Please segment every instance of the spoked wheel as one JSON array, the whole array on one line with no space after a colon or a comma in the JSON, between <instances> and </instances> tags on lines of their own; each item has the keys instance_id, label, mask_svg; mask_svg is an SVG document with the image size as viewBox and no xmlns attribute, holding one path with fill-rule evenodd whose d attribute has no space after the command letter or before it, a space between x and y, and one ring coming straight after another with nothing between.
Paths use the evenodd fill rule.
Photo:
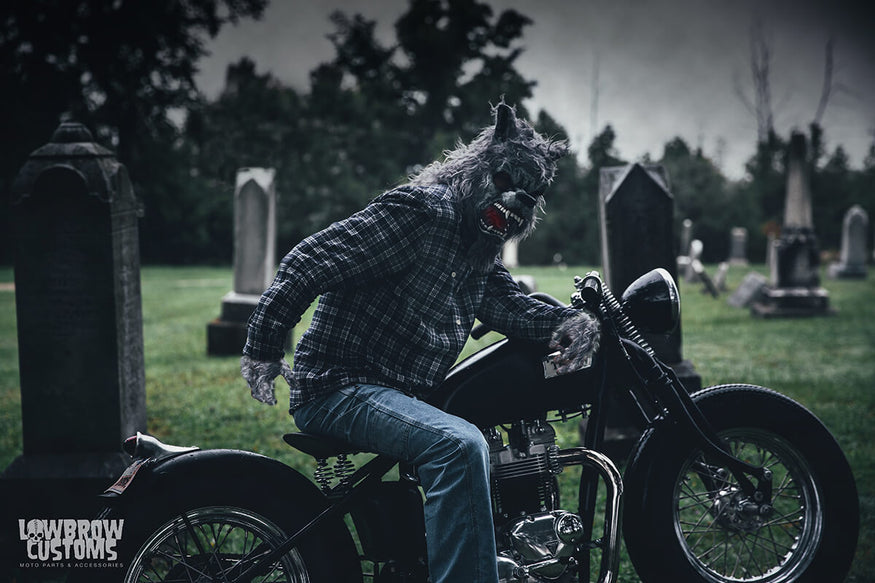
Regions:
<instances>
[{"instance_id":1,"label":"spoked wheel","mask_svg":"<svg viewBox=\"0 0 875 583\"><path fill-rule=\"evenodd\" d=\"M218 581L231 581L280 544L284 538L283 531L267 519L248 509L221 506L194 509L186 513L185 517L177 516L155 531L144 543L131 562L124 583ZM294 550L267 566L262 575L251 580L257 582L310 583L309 573L300 554Z\"/></svg>"},{"instance_id":2,"label":"spoked wheel","mask_svg":"<svg viewBox=\"0 0 875 583\"><path fill-rule=\"evenodd\" d=\"M822 524L818 516L818 489L807 463L795 448L775 434L755 429L737 429L720 434L735 456L752 464L770 469L773 476L773 491L770 503L748 499L728 470L707 464L700 451L682 467L674 495L674 530L686 558L705 578L720 581L768 581L771 575L783 572L801 572L814 557L816 548L822 536Z\"/></svg>"},{"instance_id":3,"label":"spoked wheel","mask_svg":"<svg viewBox=\"0 0 875 583\"><path fill-rule=\"evenodd\" d=\"M667 426L646 431L637 447L625 477L624 534L629 555L641 579L647 583L671 581L715 583L810 583L843 580L853 558L859 525L857 492L851 470L838 444L818 419L799 404L770 390L748 385L729 385L703 390L692 397L734 456L771 472L772 495L760 500L747 496L729 470L703 455L701 450Z\"/></svg>"}]
</instances>

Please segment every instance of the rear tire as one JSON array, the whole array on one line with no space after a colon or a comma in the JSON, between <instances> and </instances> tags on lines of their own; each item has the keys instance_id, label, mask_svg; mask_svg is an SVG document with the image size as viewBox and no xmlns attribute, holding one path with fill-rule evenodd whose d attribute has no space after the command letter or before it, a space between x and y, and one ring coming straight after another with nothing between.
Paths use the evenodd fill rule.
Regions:
<instances>
[{"instance_id":1,"label":"rear tire","mask_svg":"<svg viewBox=\"0 0 875 583\"><path fill-rule=\"evenodd\" d=\"M294 501L267 496L255 497L238 492L202 493L170 501L137 504L136 508L122 514L113 509L110 517L125 518L123 535L119 547L119 561L124 563L123 577L117 570L112 580L126 583L191 581L207 575L219 581L241 562L252 564L252 550L277 547L313 517L313 508L296 511ZM341 521L326 524L306 538L300 545L276 561L265 575L252 580L257 582L314 583L325 581L351 583L361 583L361 569L354 543ZM171 505L176 508L185 508L184 519L181 511L169 509Z\"/></svg>"},{"instance_id":2,"label":"rear tire","mask_svg":"<svg viewBox=\"0 0 875 583\"><path fill-rule=\"evenodd\" d=\"M131 560L124 578L123 583L140 583L150 581L176 581L195 580L204 574L213 577L225 575L234 568L246 568L247 558L255 553L256 549L266 545L272 551L284 540L284 534L281 528L270 520L246 508L227 506L213 506L194 509L171 519L152 533ZM294 549L272 564L262 580L289 583L309 583L313 579L301 553ZM327 557L313 558L311 553L310 563L324 562Z\"/></svg>"},{"instance_id":3,"label":"rear tire","mask_svg":"<svg viewBox=\"0 0 875 583\"><path fill-rule=\"evenodd\" d=\"M775 392L749 385L728 385L703 390L692 397L735 455L755 465L765 465L773 471L772 504L765 506L746 499L729 471L706 463L702 453L683 440L667 426L648 430L639 443L626 476L625 538L629 555L642 581L649 583L672 581L720 583L738 582L771 583L842 581L851 565L859 526L858 501L853 475L841 449L821 422L801 405Z\"/></svg>"}]
</instances>

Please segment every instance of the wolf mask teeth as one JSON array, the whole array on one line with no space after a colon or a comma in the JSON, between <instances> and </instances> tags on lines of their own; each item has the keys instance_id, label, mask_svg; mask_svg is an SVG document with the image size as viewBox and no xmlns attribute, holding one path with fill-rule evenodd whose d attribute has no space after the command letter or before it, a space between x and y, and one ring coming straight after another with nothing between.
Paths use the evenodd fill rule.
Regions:
<instances>
[{"instance_id":1,"label":"wolf mask teeth","mask_svg":"<svg viewBox=\"0 0 875 583\"><path fill-rule=\"evenodd\" d=\"M503 240L507 238L509 232L514 231L519 231L525 226L527 219L519 214L507 208L498 201L487 206L481 213L479 217L479 226L481 230L486 233L500 238Z\"/></svg>"}]
</instances>

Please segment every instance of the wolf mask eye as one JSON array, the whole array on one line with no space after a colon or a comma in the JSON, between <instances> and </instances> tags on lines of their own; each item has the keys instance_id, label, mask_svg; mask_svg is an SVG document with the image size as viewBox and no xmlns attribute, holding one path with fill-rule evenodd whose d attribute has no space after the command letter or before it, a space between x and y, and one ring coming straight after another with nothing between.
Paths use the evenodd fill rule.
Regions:
<instances>
[{"instance_id":1,"label":"wolf mask eye","mask_svg":"<svg viewBox=\"0 0 875 583\"><path fill-rule=\"evenodd\" d=\"M535 198L544 196L545 190L545 186L538 186L537 188L531 189L524 188L515 184L509 173L503 171L499 171L492 175L493 184L499 192L507 192L513 190L521 190L525 192L529 195Z\"/></svg>"},{"instance_id":2,"label":"wolf mask eye","mask_svg":"<svg viewBox=\"0 0 875 583\"><path fill-rule=\"evenodd\" d=\"M499 192L506 192L513 189L514 187L513 181L508 173L503 171L500 171L495 173L492 177L493 183Z\"/></svg>"}]
</instances>

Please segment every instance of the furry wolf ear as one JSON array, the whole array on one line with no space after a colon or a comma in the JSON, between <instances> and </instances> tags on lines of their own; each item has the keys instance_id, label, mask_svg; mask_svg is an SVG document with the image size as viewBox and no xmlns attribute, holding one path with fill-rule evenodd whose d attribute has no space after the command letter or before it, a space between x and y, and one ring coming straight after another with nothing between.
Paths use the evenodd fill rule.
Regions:
<instances>
[{"instance_id":1,"label":"furry wolf ear","mask_svg":"<svg viewBox=\"0 0 875 583\"><path fill-rule=\"evenodd\" d=\"M548 147L547 156L550 162L555 162L566 155L567 155L569 148L568 142L564 140L560 140L551 142Z\"/></svg>"},{"instance_id":2,"label":"furry wolf ear","mask_svg":"<svg viewBox=\"0 0 875 583\"><path fill-rule=\"evenodd\" d=\"M516 116L514 110L503 102L496 105L496 124L495 124L493 141L506 141L517 137L518 133L516 121Z\"/></svg>"}]
</instances>

